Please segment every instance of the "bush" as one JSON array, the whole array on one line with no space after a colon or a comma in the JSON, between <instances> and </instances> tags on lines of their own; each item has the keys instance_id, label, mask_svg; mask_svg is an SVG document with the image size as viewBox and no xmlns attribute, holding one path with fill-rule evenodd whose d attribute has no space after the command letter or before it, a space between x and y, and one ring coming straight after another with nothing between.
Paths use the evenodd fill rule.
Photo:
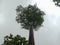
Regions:
<instances>
[{"instance_id":1,"label":"bush","mask_svg":"<svg viewBox=\"0 0 60 45\"><path fill-rule=\"evenodd\" d=\"M4 41L2 45L28 45L28 39L27 41L25 37L21 37L20 35L13 36L11 33L9 36L7 34L4 38Z\"/></svg>"}]
</instances>

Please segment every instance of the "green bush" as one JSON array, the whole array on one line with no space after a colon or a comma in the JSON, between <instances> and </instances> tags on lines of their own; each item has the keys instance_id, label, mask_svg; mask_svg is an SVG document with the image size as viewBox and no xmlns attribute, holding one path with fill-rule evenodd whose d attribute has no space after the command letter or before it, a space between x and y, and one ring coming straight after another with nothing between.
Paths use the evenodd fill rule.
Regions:
<instances>
[{"instance_id":1,"label":"green bush","mask_svg":"<svg viewBox=\"0 0 60 45\"><path fill-rule=\"evenodd\" d=\"M13 36L11 33L9 36L7 34L4 38L4 41L2 45L23 45L21 44L26 45L28 45L28 39L27 41L25 37L21 37L20 35Z\"/></svg>"}]
</instances>

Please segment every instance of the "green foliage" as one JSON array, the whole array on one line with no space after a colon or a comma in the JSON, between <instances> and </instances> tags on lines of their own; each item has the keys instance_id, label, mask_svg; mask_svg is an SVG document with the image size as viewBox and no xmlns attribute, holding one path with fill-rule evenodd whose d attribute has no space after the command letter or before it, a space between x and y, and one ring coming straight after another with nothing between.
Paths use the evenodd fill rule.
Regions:
<instances>
[{"instance_id":1,"label":"green foliage","mask_svg":"<svg viewBox=\"0 0 60 45\"><path fill-rule=\"evenodd\" d=\"M21 44L26 45L28 45L28 39L27 41L25 37L21 37L20 35L17 35L13 37L13 35L11 33L9 37L8 35L4 37L4 43L1 45L23 45Z\"/></svg>"},{"instance_id":2,"label":"green foliage","mask_svg":"<svg viewBox=\"0 0 60 45\"><path fill-rule=\"evenodd\" d=\"M35 29L40 26L41 26L44 20L43 17L45 14L44 12L39 9L36 5L29 5L26 7L24 7L20 5L18 6L17 7L16 11L17 13L16 20L19 24L20 22L22 26L22 28L29 29L30 28L30 24L33 23L32 26L33 24L33 29Z\"/></svg>"},{"instance_id":3,"label":"green foliage","mask_svg":"<svg viewBox=\"0 0 60 45\"><path fill-rule=\"evenodd\" d=\"M53 0L54 3L55 1L55 5L60 6L60 0Z\"/></svg>"}]
</instances>

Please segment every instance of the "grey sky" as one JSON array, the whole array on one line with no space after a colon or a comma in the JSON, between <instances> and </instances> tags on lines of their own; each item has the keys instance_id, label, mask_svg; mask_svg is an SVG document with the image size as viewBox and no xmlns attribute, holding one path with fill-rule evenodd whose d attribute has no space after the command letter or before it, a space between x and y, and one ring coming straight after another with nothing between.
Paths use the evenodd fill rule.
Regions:
<instances>
[{"instance_id":1,"label":"grey sky","mask_svg":"<svg viewBox=\"0 0 60 45\"><path fill-rule=\"evenodd\" d=\"M21 4L21 5L26 6L29 4L32 4L37 3L38 7L46 13L46 16L44 16L44 20L45 20L43 24L45 26L41 27L38 31L35 31L34 35L35 33L35 39L36 45L60 45L60 20L59 22L60 18L60 14L59 11L60 13L60 8L55 6L53 2L50 2L53 0L44 0L46 1L42 0L34 0L36 1L32 0L0 0L0 44L4 43L3 42L4 37L5 35L9 35L11 33L14 35L19 34L23 36L27 37L28 40L29 33L30 32L21 28L20 24L18 24L15 20L16 15L16 11L15 10L17 6Z\"/></svg>"}]
</instances>

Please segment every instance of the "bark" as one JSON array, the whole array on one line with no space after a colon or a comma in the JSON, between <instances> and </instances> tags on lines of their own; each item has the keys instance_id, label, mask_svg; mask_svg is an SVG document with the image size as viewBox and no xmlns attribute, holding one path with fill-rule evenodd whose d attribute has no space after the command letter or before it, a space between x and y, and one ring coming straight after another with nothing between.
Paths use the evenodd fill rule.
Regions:
<instances>
[{"instance_id":1,"label":"bark","mask_svg":"<svg viewBox=\"0 0 60 45\"><path fill-rule=\"evenodd\" d=\"M35 45L34 38L33 26L34 25L30 24L29 36L29 45Z\"/></svg>"}]
</instances>

